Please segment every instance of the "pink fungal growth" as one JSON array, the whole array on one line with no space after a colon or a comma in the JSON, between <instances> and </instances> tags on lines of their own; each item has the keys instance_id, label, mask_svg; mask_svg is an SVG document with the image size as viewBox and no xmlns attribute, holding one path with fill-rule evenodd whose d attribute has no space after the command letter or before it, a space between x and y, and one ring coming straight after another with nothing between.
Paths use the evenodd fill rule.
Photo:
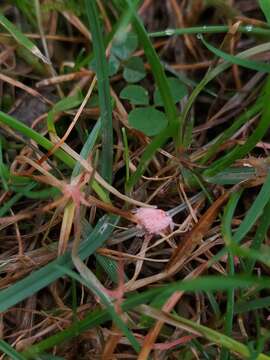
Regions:
<instances>
[{"instance_id":1,"label":"pink fungal growth","mask_svg":"<svg viewBox=\"0 0 270 360\"><path fill-rule=\"evenodd\" d=\"M150 234L160 235L162 232L166 232L169 229L173 229L174 226L172 218L164 211L160 209L148 208L139 208L136 212L134 216L135 216L138 222L138 226L144 229Z\"/></svg>"}]
</instances>

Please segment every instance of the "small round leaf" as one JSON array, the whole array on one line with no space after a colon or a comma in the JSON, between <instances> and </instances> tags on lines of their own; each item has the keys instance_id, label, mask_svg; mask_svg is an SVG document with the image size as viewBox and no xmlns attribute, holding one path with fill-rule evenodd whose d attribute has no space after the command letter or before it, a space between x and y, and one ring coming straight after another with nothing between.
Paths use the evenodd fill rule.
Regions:
<instances>
[{"instance_id":1,"label":"small round leaf","mask_svg":"<svg viewBox=\"0 0 270 360\"><path fill-rule=\"evenodd\" d=\"M182 98L188 94L188 91L186 85L178 79L174 77L170 77L169 79L168 77L168 83L172 96L174 103L175 103L179 102ZM160 93L159 89L155 89L154 96L154 104L157 106L164 106Z\"/></svg>"},{"instance_id":2,"label":"small round leaf","mask_svg":"<svg viewBox=\"0 0 270 360\"><path fill-rule=\"evenodd\" d=\"M135 105L147 105L149 104L148 91L144 88L142 86L136 85L129 85L125 87L124 87L120 93L120 97L123 99L129 100L129 102Z\"/></svg>"},{"instance_id":3,"label":"small round leaf","mask_svg":"<svg viewBox=\"0 0 270 360\"><path fill-rule=\"evenodd\" d=\"M138 45L138 39L136 34L132 32L127 33L125 32L120 32L120 35L114 40L112 45L111 52L113 54L122 60L124 60L128 59L131 54L135 51Z\"/></svg>"},{"instance_id":4,"label":"small round leaf","mask_svg":"<svg viewBox=\"0 0 270 360\"><path fill-rule=\"evenodd\" d=\"M117 58L117 57L112 54L111 54L108 61L108 72L109 76L111 76L115 75L118 71L120 66L120 62ZM95 72L97 72L97 63L95 57L90 63L90 69Z\"/></svg>"},{"instance_id":5,"label":"small round leaf","mask_svg":"<svg viewBox=\"0 0 270 360\"><path fill-rule=\"evenodd\" d=\"M153 136L158 134L167 127L167 118L163 112L159 111L152 107L145 107L143 108L137 108L131 111L128 116L129 124L134 128L142 132L148 136Z\"/></svg>"},{"instance_id":6,"label":"small round leaf","mask_svg":"<svg viewBox=\"0 0 270 360\"><path fill-rule=\"evenodd\" d=\"M120 66L120 62L112 53L109 58L108 64L108 68L109 76L113 76L114 75L118 72Z\"/></svg>"},{"instance_id":7,"label":"small round leaf","mask_svg":"<svg viewBox=\"0 0 270 360\"><path fill-rule=\"evenodd\" d=\"M143 61L140 57L131 57L126 63L124 68L123 75L124 79L128 82L131 83L135 83L141 80L145 77L146 74Z\"/></svg>"}]
</instances>

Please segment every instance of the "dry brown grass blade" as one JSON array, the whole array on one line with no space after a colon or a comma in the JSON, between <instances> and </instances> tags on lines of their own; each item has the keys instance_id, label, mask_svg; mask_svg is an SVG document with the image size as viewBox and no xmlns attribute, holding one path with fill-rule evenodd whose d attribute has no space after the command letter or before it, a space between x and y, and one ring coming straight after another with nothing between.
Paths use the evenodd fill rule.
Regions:
<instances>
[{"instance_id":1,"label":"dry brown grass blade","mask_svg":"<svg viewBox=\"0 0 270 360\"><path fill-rule=\"evenodd\" d=\"M99 208L109 213L112 213L120 216L134 223L137 223L137 220L133 213L129 211L120 209L112 205L99 200L93 196L90 195L85 198L85 204L89 205L87 206L92 206L94 205Z\"/></svg>"},{"instance_id":2,"label":"dry brown grass blade","mask_svg":"<svg viewBox=\"0 0 270 360\"><path fill-rule=\"evenodd\" d=\"M72 226L74 220L75 210L75 206L74 202L70 202L66 205L65 209L61 226L59 241L58 248L58 256L62 255L66 250L67 249L68 241L70 237Z\"/></svg>"},{"instance_id":3,"label":"dry brown grass blade","mask_svg":"<svg viewBox=\"0 0 270 360\"><path fill-rule=\"evenodd\" d=\"M104 18L105 27L106 25L106 29L109 33L112 29L112 27L110 19L103 4L100 0L97 0L97 4L101 13L103 20Z\"/></svg>"},{"instance_id":4,"label":"dry brown grass blade","mask_svg":"<svg viewBox=\"0 0 270 360\"><path fill-rule=\"evenodd\" d=\"M63 11L63 15L78 31L85 36L85 38L91 41L92 40L91 35L89 31L80 19L74 14L68 11Z\"/></svg>"},{"instance_id":5,"label":"dry brown grass blade","mask_svg":"<svg viewBox=\"0 0 270 360\"><path fill-rule=\"evenodd\" d=\"M159 321L155 324L153 328L149 331L145 338L141 351L138 357L138 360L146 360L154 346L154 344L161 330L164 323L161 319L160 321ZM179 301L183 295L185 293L182 291L178 291L174 293L173 293L163 306L162 311L166 312L170 312ZM197 277L203 273L205 269L207 269L208 264L204 263L199 266L191 273L184 278L187 279L193 279Z\"/></svg>"},{"instance_id":6,"label":"dry brown grass blade","mask_svg":"<svg viewBox=\"0 0 270 360\"><path fill-rule=\"evenodd\" d=\"M183 15L183 10L177 2L176 0L171 0L169 1L171 8L172 6L172 13L174 14L176 22L176 27L182 28L186 27L185 26ZM184 40L186 45L193 57L197 59L198 57L196 48L195 44L196 40L192 37L187 36L189 35L184 35Z\"/></svg>"},{"instance_id":7,"label":"dry brown grass blade","mask_svg":"<svg viewBox=\"0 0 270 360\"><path fill-rule=\"evenodd\" d=\"M122 336L122 334L115 325L113 325L111 331L112 333L107 340L105 344L105 346L103 352L101 356L101 360L113 360L117 358L113 355L116 348Z\"/></svg>"},{"instance_id":8,"label":"dry brown grass blade","mask_svg":"<svg viewBox=\"0 0 270 360\"><path fill-rule=\"evenodd\" d=\"M58 41L72 43L80 43L85 42L85 37L67 36L57 34L55 35L50 34L46 34L45 37L48 40ZM29 33L25 33L26 36L31 39L40 39L40 35L38 34ZM1 33L0 40L0 41L3 39L7 39L12 38L12 35L7 33Z\"/></svg>"},{"instance_id":9,"label":"dry brown grass blade","mask_svg":"<svg viewBox=\"0 0 270 360\"><path fill-rule=\"evenodd\" d=\"M65 82L67 82L71 81L85 77L89 77L89 76L93 75L93 72L89 70L84 69L73 73L69 73L69 74L55 76L47 79L44 79L38 82L36 85L37 88L45 86L53 85Z\"/></svg>"},{"instance_id":10,"label":"dry brown grass blade","mask_svg":"<svg viewBox=\"0 0 270 360\"><path fill-rule=\"evenodd\" d=\"M213 63L213 61L211 61L207 60L209 61L204 61L196 63L188 64L179 63L175 64L172 64L171 67L172 68L176 70L184 70L182 71L189 70L196 70L210 67Z\"/></svg>"},{"instance_id":11,"label":"dry brown grass blade","mask_svg":"<svg viewBox=\"0 0 270 360\"><path fill-rule=\"evenodd\" d=\"M0 218L0 224L2 229L5 227L20 221L31 218L39 214L48 212L56 208L63 206L66 202L67 201L65 197L62 197L46 205L35 209L36 210L28 211L23 211L13 216L8 216Z\"/></svg>"},{"instance_id":12,"label":"dry brown grass blade","mask_svg":"<svg viewBox=\"0 0 270 360\"><path fill-rule=\"evenodd\" d=\"M46 158L50 156L60 147L62 146L67 139L78 120L84 108L90 97L95 86L97 79L95 75L91 82L86 95L79 108L75 116L65 133L61 139L55 138L55 144L53 148L46 154ZM51 134L52 138L53 134Z\"/></svg>"},{"instance_id":13,"label":"dry brown grass blade","mask_svg":"<svg viewBox=\"0 0 270 360\"><path fill-rule=\"evenodd\" d=\"M218 198L208 209L204 214L199 221L195 226L184 238L181 243L175 251L169 262L166 267L167 272L171 275L178 271L179 267L183 265L183 260L190 254L191 254L194 248L199 244L203 237L211 227L214 221L217 216L221 206L225 203L229 196L229 192L226 192Z\"/></svg>"},{"instance_id":14,"label":"dry brown grass blade","mask_svg":"<svg viewBox=\"0 0 270 360\"><path fill-rule=\"evenodd\" d=\"M144 254L134 255L123 252L118 251L116 250L103 248L99 248L97 251L97 253L98 253L105 256L110 257L117 260L127 259L138 260L138 262L149 261L149 262L164 263L168 262L168 260L166 259L156 259L142 256ZM129 285L129 282L125 284L128 288Z\"/></svg>"},{"instance_id":15,"label":"dry brown grass blade","mask_svg":"<svg viewBox=\"0 0 270 360\"><path fill-rule=\"evenodd\" d=\"M112 194L126 202L137 206L155 208L155 206L144 203L131 198L125 195L120 192L115 188L105 181L97 171L95 171L94 176L95 180L102 186ZM93 168L89 162L85 160L65 143L60 146L64 150L76 160L77 160L84 169L91 174L92 174L93 170Z\"/></svg>"},{"instance_id":16,"label":"dry brown grass blade","mask_svg":"<svg viewBox=\"0 0 270 360\"><path fill-rule=\"evenodd\" d=\"M129 285L130 283L132 285L137 279L141 271L143 265L143 261L145 260L138 260L135 265L135 269L134 273L132 277L129 281ZM145 257L146 250L151 239L152 239L152 235L146 235L144 238L144 240L141 248L140 255L143 257Z\"/></svg>"},{"instance_id":17,"label":"dry brown grass blade","mask_svg":"<svg viewBox=\"0 0 270 360\"><path fill-rule=\"evenodd\" d=\"M23 90L31 95L39 98L46 103L50 104L50 105L52 104L50 100L49 100L37 91L30 87L26 85L21 82L1 73L0 74L0 80L6 82L15 87L17 87Z\"/></svg>"}]
</instances>

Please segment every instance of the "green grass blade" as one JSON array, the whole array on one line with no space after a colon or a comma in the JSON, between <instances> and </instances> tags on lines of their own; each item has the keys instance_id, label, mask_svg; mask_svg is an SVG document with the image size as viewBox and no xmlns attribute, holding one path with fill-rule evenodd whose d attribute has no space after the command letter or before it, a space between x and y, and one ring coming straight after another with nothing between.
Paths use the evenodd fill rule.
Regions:
<instances>
[{"instance_id":1,"label":"green grass blade","mask_svg":"<svg viewBox=\"0 0 270 360\"><path fill-rule=\"evenodd\" d=\"M239 314L244 313L255 310L257 310L270 307L270 296L266 297L264 297L249 301L245 302L239 301L239 302L235 304L235 314Z\"/></svg>"},{"instance_id":2,"label":"green grass blade","mask_svg":"<svg viewBox=\"0 0 270 360\"><path fill-rule=\"evenodd\" d=\"M183 28L172 28L160 31L149 33L149 37L165 37L179 35L206 34L210 34L227 33L230 29L230 27L226 25L215 25L211 26L207 25L202 26ZM237 28L237 32L246 34L251 35L263 35L268 36L270 35L270 31L268 28L264 28L253 26L246 25L248 26L240 26ZM264 0L262 1L268 2L268 0Z\"/></svg>"},{"instance_id":3,"label":"green grass blade","mask_svg":"<svg viewBox=\"0 0 270 360\"><path fill-rule=\"evenodd\" d=\"M263 264L264 264L268 267L270 267L270 247L266 246L264 246L262 251L260 251L242 246L232 243L229 247L233 254L239 257L241 257L261 262ZM244 268L245 274L246 272L245 265Z\"/></svg>"},{"instance_id":4,"label":"green grass blade","mask_svg":"<svg viewBox=\"0 0 270 360\"><path fill-rule=\"evenodd\" d=\"M42 341L37 344L31 346L22 353L28 359L36 359L37 356L47 350L72 339L91 328L110 320L110 314L105 310L97 310L90 313L86 318L82 320L77 322L68 328L53 335Z\"/></svg>"},{"instance_id":5,"label":"green grass blade","mask_svg":"<svg viewBox=\"0 0 270 360\"><path fill-rule=\"evenodd\" d=\"M9 189L7 181L5 174L5 168L9 174L9 171L5 165L3 159L3 147L2 145L3 139L0 135L0 177L4 191L8 191Z\"/></svg>"},{"instance_id":6,"label":"green grass blade","mask_svg":"<svg viewBox=\"0 0 270 360\"><path fill-rule=\"evenodd\" d=\"M221 312L220 307L216 299L214 294L210 292L207 292L206 294L209 302L211 306L211 308L212 308L216 318L220 318L221 316Z\"/></svg>"},{"instance_id":7,"label":"green grass blade","mask_svg":"<svg viewBox=\"0 0 270 360\"><path fill-rule=\"evenodd\" d=\"M122 134L124 150L124 158L125 162L126 174L125 181L127 185L128 182L130 177L129 166L129 161L130 163L129 157L129 153L128 140L125 128L124 127L120 130L122 130Z\"/></svg>"},{"instance_id":8,"label":"green grass blade","mask_svg":"<svg viewBox=\"0 0 270 360\"><path fill-rule=\"evenodd\" d=\"M158 320L162 319L166 323L181 329L184 327L189 331L201 334L205 338L214 343L218 345L226 347L229 350L241 356L241 358L250 359L251 352L247 346L225 335L191 320L182 317L169 314L161 314L160 311L150 307L151 306L142 306L141 310L154 318ZM270 360L270 357L264 354L258 354L256 360Z\"/></svg>"},{"instance_id":9,"label":"green grass blade","mask_svg":"<svg viewBox=\"0 0 270 360\"><path fill-rule=\"evenodd\" d=\"M223 157L212 163L206 171L204 171L204 176L213 176L227 167L234 163L234 161L243 157L249 153L263 137L266 133L269 128L270 107L268 105L269 100L270 96L270 78L268 78L265 88L264 100L262 114L261 119L258 125L252 134L248 138L243 145L236 146L235 148Z\"/></svg>"},{"instance_id":10,"label":"green grass blade","mask_svg":"<svg viewBox=\"0 0 270 360\"><path fill-rule=\"evenodd\" d=\"M185 129L188 119L189 113L194 103L198 96L204 89L206 85L224 71L228 69L232 64L228 62L223 62L217 66L213 69L208 71L204 77L191 93L183 111L182 117L183 129ZM252 56L261 52L268 51L270 48L270 43L266 43L259 45L242 52L237 55L241 58L246 58ZM183 133L183 139L185 136L185 130ZM188 131L191 131L190 127Z\"/></svg>"},{"instance_id":11,"label":"green grass blade","mask_svg":"<svg viewBox=\"0 0 270 360\"><path fill-rule=\"evenodd\" d=\"M250 249L259 250L267 234L267 232L270 226L270 201L268 201L268 202L264 209L263 214L260 219L255 235L251 243ZM251 273L253 271L255 264L256 260L252 260L247 261L246 267L246 271Z\"/></svg>"},{"instance_id":12,"label":"green grass blade","mask_svg":"<svg viewBox=\"0 0 270 360\"><path fill-rule=\"evenodd\" d=\"M226 245L226 246L230 246L233 240L232 241L231 225L233 218L235 210L241 195L243 191L244 190L231 194L229 201L225 208L224 213L222 220L221 230L224 241Z\"/></svg>"},{"instance_id":13,"label":"green grass blade","mask_svg":"<svg viewBox=\"0 0 270 360\"><path fill-rule=\"evenodd\" d=\"M6 202L3 205L0 209L0 217L2 217L9 211L11 207L19 201L24 195L24 193L17 193ZM33 189L37 186L37 183L35 182L31 182L31 183L27 185L24 189L27 193L27 191L31 191Z\"/></svg>"},{"instance_id":14,"label":"green grass blade","mask_svg":"<svg viewBox=\"0 0 270 360\"><path fill-rule=\"evenodd\" d=\"M228 244L235 255L249 256L251 258L256 259L260 258L260 260L268 264L269 264L268 259L265 259L264 254L260 254L254 256L255 250L249 250L244 248L241 248L237 246L243 239L262 214L266 205L269 201L270 197L270 172L269 172L265 181L265 182L261 188L259 193L246 215L244 219L234 234L232 238L232 243ZM217 261L227 252L226 247L217 253L210 261L210 266ZM254 252L252 256L252 251Z\"/></svg>"},{"instance_id":15,"label":"green grass blade","mask_svg":"<svg viewBox=\"0 0 270 360\"><path fill-rule=\"evenodd\" d=\"M195 279L171 283L158 288L154 288L137 294L130 295L128 299L123 302L122 308L125 312L136 308L137 306L151 302L156 297L161 295L163 296L165 292L168 297L176 291L188 291L192 292L201 291L217 291L240 288L248 288L255 285L261 288L270 288L270 279L265 277L238 276L240 275L231 277L229 276L224 277L218 276L206 276ZM79 321L68 328L28 348L28 349L22 353L29 358L33 358L38 354L43 352L55 346L71 339L77 336L81 333L89 329L99 325L110 319L109 313L105 310L97 310L89 313L83 320Z\"/></svg>"},{"instance_id":16,"label":"green grass blade","mask_svg":"<svg viewBox=\"0 0 270 360\"><path fill-rule=\"evenodd\" d=\"M217 56L233 64L236 64L243 67L254 70L256 71L269 73L270 71L270 65L269 65L265 63L261 63L250 60L242 59L237 56L232 55L228 54L217 48L216 48L210 44L205 40L201 34L200 35L199 37L206 48Z\"/></svg>"},{"instance_id":17,"label":"green grass blade","mask_svg":"<svg viewBox=\"0 0 270 360\"><path fill-rule=\"evenodd\" d=\"M54 144L49 140L34 130L30 128L23 123L19 121L13 117L0 111L0 121L14 130L33 140L39 145L43 147L45 149L49 151L50 150L54 147ZM69 167L72 168L75 166L75 160L61 149L57 149L54 154L54 155Z\"/></svg>"},{"instance_id":18,"label":"green grass blade","mask_svg":"<svg viewBox=\"0 0 270 360\"><path fill-rule=\"evenodd\" d=\"M56 264L64 266L73 267L73 263L70 254L66 253L42 268L32 273L8 288L0 291L0 312L5 311L19 302L34 294L41 289L47 286L54 281L63 276L63 272L55 269ZM93 231L87 235L80 247L79 254L82 260L84 259L96 251L107 239L110 235L113 229L112 225L118 220L114 217L110 217L106 216L101 218Z\"/></svg>"},{"instance_id":19,"label":"green grass blade","mask_svg":"<svg viewBox=\"0 0 270 360\"><path fill-rule=\"evenodd\" d=\"M233 194L230 198L226 207L225 208L223 217L222 222L221 231L226 244L230 244L232 240L231 225L236 207L240 198L242 192L238 192ZM232 333L233 320L234 310L234 298L235 294L234 289L229 289L227 292L227 299L225 319L225 324L224 331L226 336L231 337ZM229 251L228 256L228 272L230 276L233 276L235 272L234 269L234 259L233 255L231 251ZM220 356L220 360L228 360L230 356L229 357L229 352L227 348L223 346Z\"/></svg>"},{"instance_id":20,"label":"green grass blade","mask_svg":"<svg viewBox=\"0 0 270 360\"><path fill-rule=\"evenodd\" d=\"M18 30L16 26L14 26L1 12L0 14L0 23L12 36L19 44L23 46L33 54L43 61L44 63L49 64L50 64L50 60L44 55L41 52L37 46L25 36L22 32Z\"/></svg>"},{"instance_id":21,"label":"green grass blade","mask_svg":"<svg viewBox=\"0 0 270 360\"><path fill-rule=\"evenodd\" d=\"M270 4L269 0L259 0L259 4L264 14L266 19L267 19L268 25L270 25Z\"/></svg>"},{"instance_id":22,"label":"green grass blade","mask_svg":"<svg viewBox=\"0 0 270 360\"><path fill-rule=\"evenodd\" d=\"M10 188L18 193L22 193L23 195L24 196L31 199L36 199L40 200L42 199L53 198L56 196L61 194L60 190L56 188L53 187L35 191L27 190L24 188L18 188L14 189L13 187Z\"/></svg>"},{"instance_id":23,"label":"green grass blade","mask_svg":"<svg viewBox=\"0 0 270 360\"><path fill-rule=\"evenodd\" d=\"M53 149L54 145L51 141L46 138L13 117L4 113L0 111L0 122L1 122L10 127L14 130L19 132L25 136L29 138L34 140L39 145L45 149L49 151L49 150ZM54 153L55 156L70 168L74 168L76 162L71 156L61 149L57 149ZM95 191L98 195L103 201L108 202L108 198L105 192L98 183L94 179L92 186Z\"/></svg>"},{"instance_id":24,"label":"green grass blade","mask_svg":"<svg viewBox=\"0 0 270 360\"><path fill-rule=\"evenodd\" d=\"M48 131L51 132L56 133L54 122L54 116L61 112L67 111L80 105L82 101L82 95L79 93L75 94L77 95L67 97L62 99L55 104L49 112L47 118L47 123Z\"/></svg>"},{"instance_id":25,"label":"green grass blade","mask_svg":"<svg viewBox=\"0 0 270 360\"><path fill-rule=\"evenodd\" d=\"M230 127L228 128L220 135L217 138L209 148L204 156L200 162L201 163L206 163L211 157L215 155L220 146L227 140L231 138L240 127L257 114L262 110L263 104L263 96L260 96L258 100L247 110L237 118L234 121Z\"/></svg>"},{"instance_id":26,"label":"green grass blade","mask_svg":"<svg viewBox=\"0 0 270 360\"><path fill-rule=\"evenodd\" d=\"M0 339L0 350L2 350L6 355L10 356L11 359L16 360L25 360L26 358L21 354L20 354L13 348L7 343L4 340Z\"/></svg>"},{"instance_id":27,"label":"green grass blade","mask_svg":"<svg viewBox=\"0 0 270 360\"><path fill-rule=\"evenodd\" d=\"M101 174L105 180L107 180L110 184L112 181L113 149L113 139L112 116L112 107L110 93L110 88L108 71L108 67L105 54L105 48L100 23L99 15L97 9L95 0L91 1L85 0L85 7L92 36L93 48L96 63L99 99L102 133L101 169Z\"/></svg>"},{"instance_id":28,"label":"green grass blade","mask_svg":"<svg viewBox=\"0 0 270 360\"><path fill-rule=\"evenodd\" d=\"M113 304L109 302L108 301L105 295L89 281L87 281L78 274L68 268L67 268L63 266L56 265L56 267L63 271L67 275L71 277L87 287L95 294L100 298L101 302L105 305L106 309L110 315L111 318L124 335L125 335L136 352L139 352L141 347L140 346L138 342L132 333L122 319L115 311Z\"/></svg>"},{"instance_id":29,"label":"green grass blade","mask_svg":"<svg viewBox=\"0 0 270 360\"><path fill-rule=\"evenodd\" d=\"M119 284L119 276L118 265L116 261L107 257L96 253L95 255L96 259L99 264L104 270L108 275L111 280L116 284ZM125 279L127 280L127 278L125 275Z\"/></svg>"},{"instance_id":30,"label":"green grass blade","mask_svg":"<svg viewBox=\"0 0 270 360\"><path fill-rule=\"evenodd\" d=\"M96 142L101 130L101 123L100 118L96 123L94 127L88 137L81 150L80 155L83 159L87 159L87 158L92 150ZM115 261L111 259L101 255L95 254L97 261L102 267L113 281L118 284L118 278L117 265ZM80 163L76 163L72 173L72 178L73 178L79 175L81 168L81 167Z\"/></svg>"},{"instance_id":31,"label":"green grass blade","mask_svg":"<svg viewBox=\"0 0 270 360\"><path fill-rule=\"evenodd\" d=\"M269 201L270 197L270 172L269 172L265 181L258 195L248 211L244 219L233 236L233 242L237 243L238 244L245 236L256 222L260 216L261 216L266 205Z\"/></svg>"},{"instance_id":32,"label":"green grass blade","mask_svg":"<svg viewBox=\"0 0 270 360\"><path fill-rule=\"evenodd\" d=\"M80 155L82 158L86 160L91 152L96 142L101 130L101 123L100 118L96 123L83 146L81 150ZM79 175L80 172L82 167L80 163L76 163L72 173L72 178L74 178Z\"/></svg>"},{"instance_id":33,"label":"green grass blade","mask_svg":"<svg viewBox=\"0 0 270 360\"><path fill-rule=\"evenodd\" d=\"M216 175L212 177L204 177L204 181L205 180L210 183L214 184L223 185L231 185L238 184L243 181L253 178L256 174L256 170L252 167L248 167L244 166L242 167L231 167L227 168Z\"/></svg>"}]
</instances>

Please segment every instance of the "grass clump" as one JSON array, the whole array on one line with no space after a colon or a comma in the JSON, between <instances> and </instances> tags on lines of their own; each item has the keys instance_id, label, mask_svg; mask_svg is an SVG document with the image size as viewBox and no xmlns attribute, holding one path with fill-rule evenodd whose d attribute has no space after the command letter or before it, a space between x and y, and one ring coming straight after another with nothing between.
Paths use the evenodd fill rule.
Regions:
<instances>
[{"instance_id":1,"label":"grass clump","mask_svg":"<svg viewBox=\"0 0 270 360\"><path fill-rule=\"evenodd\" d=\"M220 1L165 2L159 1L68 1L46 2L24 0L1 5L0 21L1 57L0 148L0 238L0 263L1 359L198 359L270 359L269 332L270 282L269 278L270 254L268 231L270 223L269 122L270 70L269 63L270 9L267 1L224 2ZM166 219L164 226L154 223L158 219Z\"/></svg>"}]
</instances>

